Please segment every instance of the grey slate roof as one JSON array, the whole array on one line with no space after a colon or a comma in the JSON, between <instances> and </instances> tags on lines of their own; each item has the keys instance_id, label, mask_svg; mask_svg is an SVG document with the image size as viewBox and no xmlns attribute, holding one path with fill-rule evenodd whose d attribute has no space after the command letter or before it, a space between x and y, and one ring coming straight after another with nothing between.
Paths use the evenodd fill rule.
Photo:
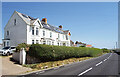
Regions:
<instances>
[{"instance_id":1,"label":"grey slate roof","mask_svg":"<svg viewBox=\"0 0 120 77\"><path fill-rule=\"evenodd\" d=\"M41 23L43 27L44 28L49 30L54 31L58 33L66 34L70 31L68 30L65 31L57 27L53 26L49 24L44 23L46 22L41 21ZM17 12L19 15L20 17L21 15L21 17L27 24L32 25L37 19L38 18L34 18L24 14Z\"/></svg>"},{"instance_id":2,"label":"grey slate roof","mask_svg":"<svg viewBox=\"0 0 120 77\"><path fill-rule=\"evenodd\" d=\"M53 26L49 24L42 23L43 27L43 28L54 31L60 33L64 34L64 31L59 28Z\"/></svg>"}]
</instances>

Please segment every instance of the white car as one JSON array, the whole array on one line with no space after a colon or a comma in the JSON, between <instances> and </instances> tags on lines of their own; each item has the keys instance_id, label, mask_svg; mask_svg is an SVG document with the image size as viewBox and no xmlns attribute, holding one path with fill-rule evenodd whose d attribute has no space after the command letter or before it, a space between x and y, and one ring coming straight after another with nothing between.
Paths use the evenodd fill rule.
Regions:
<instances>
[{"instance_id":1,"label":"white car","mask_svg":"<svg viewBox=\"0 0 120 77\"><path fill-rule=\"evenodd\" d=\"M4 48L0 50L0 54L3 55L7 55L8 56L13 53L14 50L16 50L16 47L14 46L10 46L8 47L4 47Z\"/></svg>"}]
</instances>

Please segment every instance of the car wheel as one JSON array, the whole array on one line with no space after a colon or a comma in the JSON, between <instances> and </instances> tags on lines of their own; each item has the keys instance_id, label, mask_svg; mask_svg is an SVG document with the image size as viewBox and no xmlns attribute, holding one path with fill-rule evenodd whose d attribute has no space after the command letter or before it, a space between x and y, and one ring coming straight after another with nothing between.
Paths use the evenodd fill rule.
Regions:
<instances>
[{"instance_id":1,"label":"car wheel","mask_svg":"<svg viewBox=\"0 0 120 77\"><path fill-rule=\"evenodd\" d=\"M11 53L7 52L7 56L11 55L9 54Z\"/></svg>"}]
</instances>

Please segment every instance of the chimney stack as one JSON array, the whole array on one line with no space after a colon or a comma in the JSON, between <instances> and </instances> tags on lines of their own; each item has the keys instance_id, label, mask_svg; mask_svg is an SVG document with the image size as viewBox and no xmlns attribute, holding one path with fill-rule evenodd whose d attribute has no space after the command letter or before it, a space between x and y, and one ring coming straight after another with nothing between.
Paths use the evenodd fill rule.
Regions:
<instances>
[{"instance_id":1,"label":"chimney stack","mask_svg":"<svg viewBox=\"0 0 120 77\"><path fill-rule=\"evenodd\" d=\"M59 28L62 29L62 25L60 25Z\"/></svg>"},{"instance_id":2,"label":"chimney stack","mask_svg":"<svg viewBox=\"0 0 120 77\"><path fill-rule=\"evenodd\" d=\"M48 19L44 18L41 20L47 24L47 20Z\"/></svg>"}]
</instances>

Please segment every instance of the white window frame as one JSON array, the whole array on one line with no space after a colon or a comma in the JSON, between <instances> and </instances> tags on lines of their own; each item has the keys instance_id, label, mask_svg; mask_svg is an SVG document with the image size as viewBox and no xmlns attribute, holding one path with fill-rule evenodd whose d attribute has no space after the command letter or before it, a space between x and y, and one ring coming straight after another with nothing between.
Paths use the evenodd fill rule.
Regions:
<instances>
[{"instance_id":1,"label":"white window frame","mask_svg":"<svg viewBox=\"0 0 120 77\"><path fill-rule=\"evenodd\" d=\"M58 40L60 38L60 34L58 32Z\"/></svg>"},{"instance_id":2,"label":"white window frame","mask_svg":"<svg viewBox=\"0 0 120 77\"><path fill-rule=\"evenodd\" d=\"M9 41L7 41L7 46L9 46Z\"/></svg>"},{"instance_id":3,"label":"white window frame","mask_svg":"<svg viewBox=\"0 0 120 77\"><path fill-rule=\"evenodd\" d=\"M39 44L39 40L36 40L36 44Z\"/></svg>"},{"instance_id":4,"label":"white window frame","mask_svg":"<svg viewBox=\"0 0 120 77\"><path fill-rule=\"evenodd\" d=\"M35 44L34 40L32 40L32 44Z\"/></svg>"},{"instance_id":5,"label":"white window frame","mask_svg":"<svg viewBox=\"0 0 120 77\"><path fill-rule=\"evenodd\" d=\"M43 40L43 44L46 44L46 42L47 41Z\"/></svg>"},{"instance_id":6,"label":"white window frame","mask_svg":"<svg viewBox=\"0 0 120 77\"><path fill-rule=\"evenodd\" d=\"M45 30L43 30L43 36L45 36Z\"/></svg>"},{"instance_id":7,"label":"white window frame","mask_svg":"<svg viewBox=\"0 0 120 77\"><path fill-rule=\"evenodd\" d=\"M9 36L10 34L10 33L7 29L6 36Z\"/></svg>"},{"instance_id":8,"label":"white window frame","mask_svg":"<svg viewBox=\"0 0 120 77\"><path fill-rule=\"evenodd\" d=\"M17 22L15 18L14 20L14 24L15 26Z\"/></svg>"},{"instance_id":9,"label":"white window frame","mask_svg":"<svg viewBox=\"0 0 120 77\"><path fill-rule=\"evenodd\" d=\"M50 32L50 38L52 38L52 32Z\"/></svg>"},{"instance_id":10,"label":"white window frame","mask_svg":"<svg viewBox=\"0 0 120 77\"><path fill-rule=\"evenodd\" d=\"M35 34L34 29L34 27L32 27L32 35L34 35Z\"/></svg>"},{"instance_id":11,"label":"white window frame","mask_svg":"<svg viewBox=\"0 0 120 77\"><path fill-rule=\"evenodd\" d=\"M36 28L36 35L39 35L39 30L40 29Z\"/></svg>"}]
</instances>

